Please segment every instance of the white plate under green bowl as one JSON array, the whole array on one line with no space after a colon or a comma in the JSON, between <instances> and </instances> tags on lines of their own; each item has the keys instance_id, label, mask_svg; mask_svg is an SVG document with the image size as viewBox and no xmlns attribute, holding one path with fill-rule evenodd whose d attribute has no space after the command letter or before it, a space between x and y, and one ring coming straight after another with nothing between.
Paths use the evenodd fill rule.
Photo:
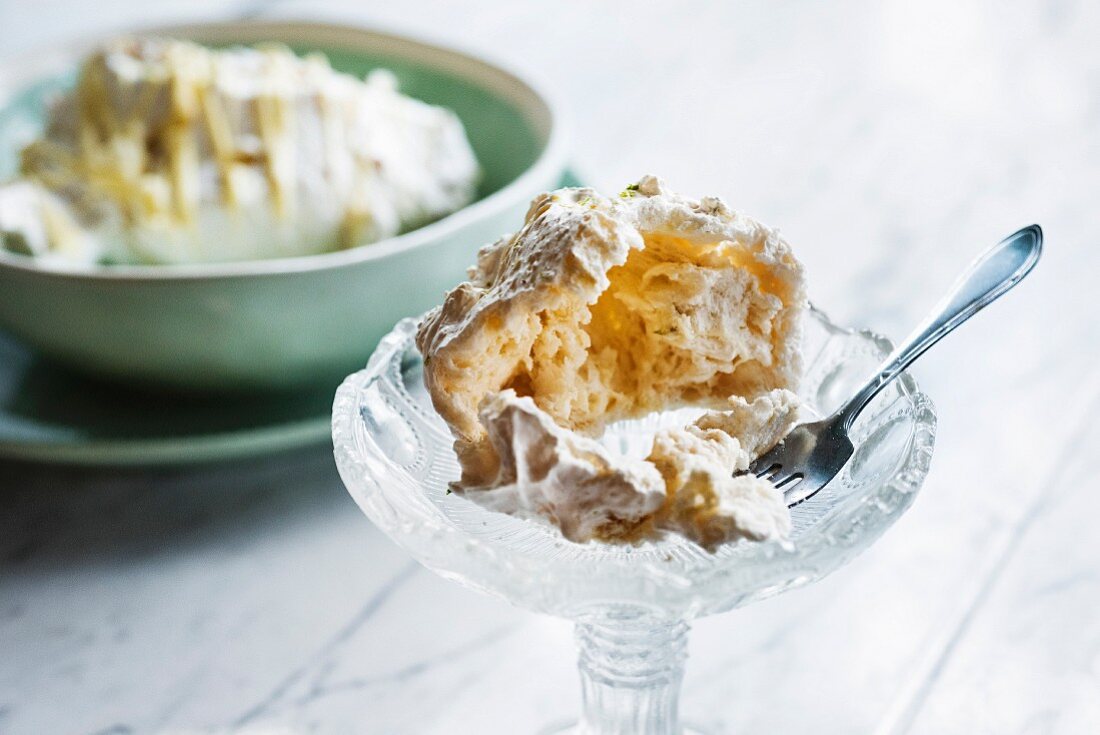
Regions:
<instances>
[{"instance_id":1,"label":"white plate under green bowl","mask_svg":"<svg viewBox=\"0 0 1100 735\"><path fill-rule=\"evenodd\" d=\"M564 170L564 143L559 116L545 94L503 67L465 53L408 38L345 26L310 23L250 21L155 29L151 32L190 38L215 46L279 40L297 51L325 51L335 68L359 75L379 66L393 70L406 94L452 109L461 119L484 174L476 202L436 222L374 244L321 255L222 264L49 266L26 256L0 251L0 327L41 354L76 370L122 382L206 391L296 389L304 385L335 384L365 363L378 339L400 318L425 311L463 277L478 248L517 226L534 195L556 185ZM102 38L69 44L0 65L0 177L14 172L17 149L40 126L48 97L72 82L77 61Z\"/></svg>"}]
</instances>

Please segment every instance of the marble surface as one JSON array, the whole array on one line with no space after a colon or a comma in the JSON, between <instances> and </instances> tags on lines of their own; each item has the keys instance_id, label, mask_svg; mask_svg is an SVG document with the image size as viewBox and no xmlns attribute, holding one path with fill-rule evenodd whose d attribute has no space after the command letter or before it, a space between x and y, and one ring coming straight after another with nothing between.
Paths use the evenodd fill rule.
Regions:
<instances>
[{"instance_id":1,"label":"marble surface","mask_svg":"<svg viewBox=\"0 0 1100 735\"><path fill-rule=\"evenodd\" d=\"M813 299L836 319L901 337L977 251L1026 223L1042 223L1049 247L1029 280L922 360L914 372L938 406L940 426L932 472L914 508L869 552L820 584L695 625L682 709L691 720L735 733L1064 734L1100 732L1100 541L1091 527L1100 508L1100 483L1090 465L1098 450L1100 313L1094 289L1100 270L1100 6L1085 2L598 3L586 2L479 4L413 0L390 4L335 0L65 3L0 0L0 57L98 28L209 16L318 17L352 20L459 44L495 56L548 81L572 110L574 160L585 179L612 190L650 170L690 193L713 194L782 229L808 266ZM260 461L196 470L105 472L0 463L0 733L532 733L572 712L577 700L570 628L452 586L421 569L371 527L343 490L325 447Z\"/></svg>"}]
</instances>

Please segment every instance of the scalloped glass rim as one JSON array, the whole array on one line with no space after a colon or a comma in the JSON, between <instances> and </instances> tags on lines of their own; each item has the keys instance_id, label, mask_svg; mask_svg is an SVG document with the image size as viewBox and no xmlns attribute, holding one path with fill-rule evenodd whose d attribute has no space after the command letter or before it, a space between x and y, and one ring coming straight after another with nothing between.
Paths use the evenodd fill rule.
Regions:
<instances>
[{"instance_id":1,"label":"scalloped glass rim","mask_svg":"<svg viewBox=\"0 0 1100 735\"><path fill-rule=\"evenodd\" d=\"M664 616L689 618L730 609L814 581L843 565L879 537L912 503L928 470L934 444L936 418L932 404L907 373L870 405L853 428L856 453L840 476L810 500L793 509L794 529L790 543L728 543L712 555L684 538L672 535L636 546L569 542L549 523L497 514L447 492L447 481L457 477L458 468L447 427L432 409L420 378L420 358L412 342L418 320L406 318L381 341L365 369L348 377L336 393L333 411L334 452L341 476L357 503L374 523L427 567L448 578L535 610L580 620L612 604L642 607ZM823 413L838 405L893 347L880 335L835 326L821 311L811 308L805 321L806 374L802 394L812 410ZM627 450L659 426L685 423L691 408L657 415L611 428L605 439Z\"/></svg>"}]
</instances>

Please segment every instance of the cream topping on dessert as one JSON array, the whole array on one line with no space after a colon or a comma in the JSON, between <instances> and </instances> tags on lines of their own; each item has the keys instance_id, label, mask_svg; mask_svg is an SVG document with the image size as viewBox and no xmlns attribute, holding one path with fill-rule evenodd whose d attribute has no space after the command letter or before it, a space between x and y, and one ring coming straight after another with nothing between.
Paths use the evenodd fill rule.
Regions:
<instances>
[{"instance_id":1,"label":"cream topping on dessert","mask_svg":"<svg viewBox=\"0 0 1100 735\"><path fill-rule=\"evenodd\" d=\"M782 493L764 479L733 473L746 469L755 455L748 447L773 446L794 423L798 403L794 394L780 388L750 402L731 397L732 411L710 412L688 427L657 432L649 455L643 460L612 451L598 441L559 426L528 397L520 397L509 388L484 399L479 415L499 462L497 475L484 487L459 482L454 488L490 509L526 517L541 516L552 520L570 540L609 539L639 539L658 531L677 532L708 548L739 537L757 540L781 538L788 534L791 522ZM717 421L737 430L733 436L718 428L701 428Z\"/></svg>"},{"instance_id":2,"label":"cream topping on dessert","mask_svg":"<svg viewBox=\"0 0 1100 735\"><path fill-rule=\"evenodd\" d=\"M436 409L452 429L463 475L453 489L482 504L515 513L538 513L556 522L570 539L630 539L662 530L677 531L708 547L737 538L780 538L790 529L782 494L764 480L732 474L775 443L794 424L797 400L792 392L800 375L799 332L805 298L801 266L775 231L730 210L716 197L695 201L670 192L660 180L649 175L611 199L589 189L564 189L535 198L520 231L483 249L468 281L455 288L421 325L416 340L425 360L424 378ZM598 446L594 439L610 423L685 404L713 409L691 427L658 433L648 459L629 459Z\"/></svg>"},{"instance_id":3,"label":"cream topping on dessert","mask_svg":"<svg viewBox=\"0 0 1100 735\"><path fill-rule=\"evenodd\" d=\"M555 521L567 538L583 540L616 532L632 533L661 507L665 499L664 482L655 465L611 452L597 441L559 426L528 397L520 397L511 389L488 396L482 404L480 414L490 442L500 459L498 473L485 491L473 495L488 508L516 515L542 515Z\"/></svg>"},{"instance_id":4,"label":"cream topping on dessert","mask_svg":"<svg viewBox=\"0 0 1100 735\"><path fill-rule=\"evenodd\" d=\"M460 121L452 112L401 95L390 72L374 71L364 81L334 71L321 54L300 58L281 46L212 50L184 41L150 38L119 40L99 50L84 63L76 87L51 109L46 134L23 150L20 180L0 188L0 235L10 247L35 254L167 263L235 260L319 253L375 241L455 211L473 199L479 170ZM38 219L61 206L78 229L43 226L4 214L3 201L29 198ZM24 192L28 185L42 191L32 196Z\"/></svg>"}]
</instances>

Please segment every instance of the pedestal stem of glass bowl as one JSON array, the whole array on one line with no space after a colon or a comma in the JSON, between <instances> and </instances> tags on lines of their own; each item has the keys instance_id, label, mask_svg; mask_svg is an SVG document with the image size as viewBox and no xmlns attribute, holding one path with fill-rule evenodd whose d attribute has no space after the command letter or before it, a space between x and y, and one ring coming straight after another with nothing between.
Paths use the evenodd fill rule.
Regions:
<instances>
[{"instance_id":1,"label":"pedestal stem of glass bowl","mask_svg":"<svg viewBox=\"0 0 1100 735\"><path fill-rule=\"evenodd\" d=\"M577 623L576 636L580 652L579 661L582 689L582 717L576 732L580 735L677 735L681 732L678 717L678 704L686 656L688 626L685 622L660 620L637 610L617 609L605 613L596 618Z\"/></svg>"}]
</instances>

